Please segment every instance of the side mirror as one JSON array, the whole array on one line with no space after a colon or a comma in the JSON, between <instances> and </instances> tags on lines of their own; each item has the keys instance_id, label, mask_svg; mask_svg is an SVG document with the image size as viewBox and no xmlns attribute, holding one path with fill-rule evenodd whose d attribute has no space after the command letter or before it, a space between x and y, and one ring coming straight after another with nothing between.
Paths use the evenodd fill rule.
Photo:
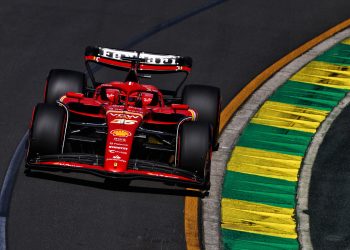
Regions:
<instances>
[{"instance_id":1,"label":"side mirror","mask_svg":"<svg viewBox=\"0 0 350 250\"><path fill-rule=\"evenodd\" d=\"M175 109L176 110L188 110L189 108L190 107L186 104L171 104L171 108Z\"/></svg>"},{"instance_id":2,"label":"side mirror","mask_svg":"<svg viewBox=\"0 0 350 250\"><path fill-rule=\"evenodd\" d=\"M80 93L72 92L67 92L66 95L68 98L74 98L79 99L79 100L84 98L84 94Z\"/></svg>"}]
</instances>

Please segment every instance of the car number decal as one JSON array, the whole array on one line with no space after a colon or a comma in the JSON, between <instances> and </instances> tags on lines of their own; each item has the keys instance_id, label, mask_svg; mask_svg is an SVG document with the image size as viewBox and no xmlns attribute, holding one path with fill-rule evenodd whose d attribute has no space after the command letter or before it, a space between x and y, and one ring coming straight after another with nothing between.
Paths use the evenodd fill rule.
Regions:
<instances>
[{"instance_id":1,"label":"car number decal","mask_svg":"<svg viewBox=\"0 0 350 250\"><path fill-rule=\"evenodd\" d=\"M119 124L132 125L136 124L137 122L136 120L132 120L124 119L117 118L117 119L112 120L111 123Z\"/></svg>"}]
</instances>

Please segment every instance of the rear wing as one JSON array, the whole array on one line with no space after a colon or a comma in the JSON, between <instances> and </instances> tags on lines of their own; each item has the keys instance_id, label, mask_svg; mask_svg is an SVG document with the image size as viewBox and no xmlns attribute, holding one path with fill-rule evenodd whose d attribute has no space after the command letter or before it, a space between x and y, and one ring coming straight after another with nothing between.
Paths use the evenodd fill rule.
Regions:
<instances>
[{"instance_id":1,"label":"rear wing","mask_svg":"<svg viewBox=\"0 0 350 250\"><path fill-rule=\"evenodd\" d=\"M192 58L173 55L154 54L150 53L143 52L114 49L98 47L90 47L92 46L86 48L85 53L85 61L92 61L105 64L123 68L127 69L131 69L133 65L133 62L137 60L139 65L138 70L141 71L183 71L187 73L191 72L192 62Z\"/></svg>"},{"instance_id":2,"label":"rear wing","mask_svg":"<svg viewBox=\"0 0 350 250\"><path fill-rule=\"evenodd\" d=\"M184 72L185 76L181 81L174 91L170 90L164 90L160 89L164 95L177 96L178 92L184 83L191 70L192 64L192 58L173 55L156 54L143 52L123 50L88 46L85 51L85 61L88 73L95 88L100 84L95 80L94 73L98 71L103 65L111 66L125 70L129 70L128 76L127 76L125 81L133 81L138 82L138 78L140 75L136 72L143 71L146 73L161 73L159 74L174 72ZM89 66L89 62L93 62L100 64L93 68Z\"/></svg>"}]
</instances>

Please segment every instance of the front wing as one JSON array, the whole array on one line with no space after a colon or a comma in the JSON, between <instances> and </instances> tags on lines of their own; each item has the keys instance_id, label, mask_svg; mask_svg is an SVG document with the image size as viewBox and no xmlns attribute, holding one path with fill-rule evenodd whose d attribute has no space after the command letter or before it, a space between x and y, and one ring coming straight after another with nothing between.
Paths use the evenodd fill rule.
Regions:
<instances>
[{"instance_id":1,"label":"front wing","mask_svg":"<svg viewBox=\"0 0 350 250\"><path fill-rule=\"evenodd\" d=\"M205 180L199 177L194 173L173 167L167 164L159 162L144 160L130 159L129 161L127 170L121 172L119 171L107 171L103 166L104 160L102 156L85 154L62 154L58 155L52 155L38 156L33 159L28 160L26 164L27 168L39 171L61 171L65 172L70 171L87 173L106 178L147 179L149 180L162 181L169 183L178 184L185 187L191 187L200 189L204 189L205 185Z\"/></svg>"}]
</instances>

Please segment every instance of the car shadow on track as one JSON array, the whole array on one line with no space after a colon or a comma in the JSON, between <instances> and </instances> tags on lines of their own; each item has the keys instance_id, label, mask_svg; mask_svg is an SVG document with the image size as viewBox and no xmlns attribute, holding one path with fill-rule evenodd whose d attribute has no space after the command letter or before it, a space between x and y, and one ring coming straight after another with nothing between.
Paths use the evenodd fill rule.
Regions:
<instances>
[{"instance_id":1,"label":"car shadow on track","mask_svg":"<svg viewBox=\"0 0 350 250\"><path fill-rule=\"evenodd\" d=\"M52 181L61 182L83 186L107 190L123 192L147 193L168 195L183 196L202 197L203 194L199 191L195 190L190 190L181 188L171 185L162 185L165 187L153 187L135 186L131 185L131 186L115 183L115 184L100 182L93 180L89 180L72 177L66 176L45 172L41 172L31 171L29 172L25 171L25 175L28 177L43 179Z\"/></svg>"}]
</instances>

